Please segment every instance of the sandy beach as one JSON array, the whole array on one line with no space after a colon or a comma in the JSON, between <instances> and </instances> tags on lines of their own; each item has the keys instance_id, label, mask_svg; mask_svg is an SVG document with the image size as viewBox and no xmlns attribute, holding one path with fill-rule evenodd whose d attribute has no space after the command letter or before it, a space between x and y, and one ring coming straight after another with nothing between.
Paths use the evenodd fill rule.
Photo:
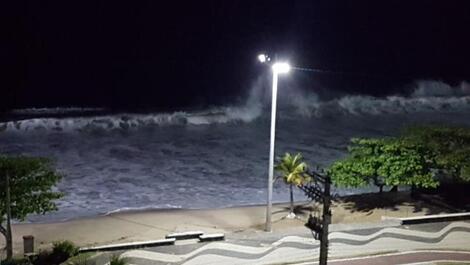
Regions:
<instances>
[{"instance_id":1,"label":"sandy beach","mask_svg":"<svg viewBox=\"0 0 470 265\"><path fill-rule=\"evenodd\" d=\"M36 249L48 248L52 242L59 240L70 240L80 246L88 246L112 243L162 239L167 233L194 230L201 230L207 233L220 232L229 235L233 233L264 233L265 211L265 205L217 209L191 210L160 210L124 212L90 218L84 218L61 222L34 224L17 224L13 225L15 253L22 253L22 236L32 234L35 238ZM399 193L369 194L343 197L335 202L332 207L333 223L380 222L383 216L403 217L452 212L450 208L442 205L420 200L413 200L406 191ZM296 202L297 219L284 219L288 212L288 204L276 204L273 208L273 232L289 231L287 229L303 227L310 212L319 206L308 202ZM4 245L3 237L0 246Z\"/></svg>"}]
</instances>

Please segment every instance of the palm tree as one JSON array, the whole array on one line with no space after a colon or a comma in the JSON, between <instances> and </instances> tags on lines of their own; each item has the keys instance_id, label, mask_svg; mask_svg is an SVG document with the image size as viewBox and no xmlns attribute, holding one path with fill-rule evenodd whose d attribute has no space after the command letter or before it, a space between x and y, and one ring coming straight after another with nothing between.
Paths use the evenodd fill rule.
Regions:
<instances>
[{"instance_id":1,"label":"palm tree","mask_svg":"<svg viewBox=\"0 0 470 265\"><path fill-rule=\"evenodd\" d=\"M307 164L303 160L303 156L299 153L294 156L287 152L281 159L281 161L275 166L275 170L279 171L282 175L277 178L282 178L285 183L289 185L290 193L290 212L287 218L295 218L294 207L293 186L299 186L304 184L310 181L310 177L307 173Z\"/></svg>"}]
</instances>

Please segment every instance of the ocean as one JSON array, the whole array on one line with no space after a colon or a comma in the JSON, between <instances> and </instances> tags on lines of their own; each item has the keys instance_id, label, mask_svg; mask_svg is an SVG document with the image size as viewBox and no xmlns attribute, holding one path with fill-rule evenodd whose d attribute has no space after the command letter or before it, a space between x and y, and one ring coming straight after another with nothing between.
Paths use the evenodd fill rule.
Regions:
<instances>
[{"instance_id":1,"label":"ocean","mask_svg":"<svg viewBox=\"0 0 470 265\"><path fill-rule=\"evenodd\" d=\"M164 113L149 112L143 113L124 112L119 113L93 108L59 108L19 109L11 111L0 125L0 153L50 157L64 177L55 189L65 193L65 197L58 201L59 211L43 215L30 215L27 221L36 222L57 221L129 210L182 208L189 209L214 208L260 204L266 203L269 144L270 107L267 101L252 95L245 103L231 106L214 107L204 110ZM378 97L355 95L344 95L323 101L314 94L303 94L289 97L281 95L277 118L275 155L279 157L286 152L301 153L312 168L323 168L346 155L346 148L351 137L380 137L397 135L406 126L421 124L442 124L470 126L470 86L464 82L459 87L451 87L441 82L422 81L409 94ZM289 201L288 187L279 180L275 185L273 198L276 203ZM334 192L340 195L375 191L374 186L362 189L335 188ZM301 191L296 191L295 200L306 200Z\"/></svg>"}]
</instances>

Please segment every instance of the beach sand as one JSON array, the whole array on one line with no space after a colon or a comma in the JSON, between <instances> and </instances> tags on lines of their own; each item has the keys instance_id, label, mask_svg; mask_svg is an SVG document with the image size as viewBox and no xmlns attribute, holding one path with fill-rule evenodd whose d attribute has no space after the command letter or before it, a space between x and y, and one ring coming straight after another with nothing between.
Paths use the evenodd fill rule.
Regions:
<instances>
[{"instance_id":1,"label":"beach sand","mask_svg":"<svg viewBox=\"0 0 470 265\"><path fill-rule=\"evenodd\" d=\"M237 233L264 233L264 226L266 210L265 205L217 209L191 210L160 210L124 212L90 218L84 218L61 222L37 224L13 224L14 246L16 253L22 253L22 236L27 235L33 235L35 239L35 250L50 247L52 242L60 240L70 240L80 246L87 246L138 241L163 239L168 233L196 230L200 230L206 233L220 232L228 234ZM421 201L413 200L406 191L401 193L367 194L342 197L332 205L332 223L347 223L380 222L383 216L403 217L452 212L452 210L439 204ZM288 204L277 204L273 206L273 232L281 232L294 227L303 227L311 211L320 206L305 202L296 202L299 219L284 219L288 212ZM3 236L0 240L0 247L4 245Z\"/></svg>"}]
</instances>

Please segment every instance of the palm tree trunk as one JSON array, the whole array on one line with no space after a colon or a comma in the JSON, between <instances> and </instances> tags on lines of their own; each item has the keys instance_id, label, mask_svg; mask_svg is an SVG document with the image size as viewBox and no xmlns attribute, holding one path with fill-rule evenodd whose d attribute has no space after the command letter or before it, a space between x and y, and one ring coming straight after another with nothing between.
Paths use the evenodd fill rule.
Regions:
<instances>
[{"instance_id":1,"label":"palm tree trunk","mask_svg":"<svg viewBox=\"0 0 470 265\"><path fill-rule=\"evenodd\" d=\"M6 175L6 212L7 216L6 225L6 240L7 256L7 260L11 260L13 255L12 239L11 222L11 208L10 187L10 181L8 173Z\"/></svg>"},{"instance_id":2,"label":"palm tree trunk","mask_svg":"<svg viewBox=\"0 0 470 265\"><path fill-rule=\"evenodd\" d=\"M294 213L294 204L293 189L293 185L291 184L289 185L290 189L290 213Z\"/></svg>"}]
</instances>

